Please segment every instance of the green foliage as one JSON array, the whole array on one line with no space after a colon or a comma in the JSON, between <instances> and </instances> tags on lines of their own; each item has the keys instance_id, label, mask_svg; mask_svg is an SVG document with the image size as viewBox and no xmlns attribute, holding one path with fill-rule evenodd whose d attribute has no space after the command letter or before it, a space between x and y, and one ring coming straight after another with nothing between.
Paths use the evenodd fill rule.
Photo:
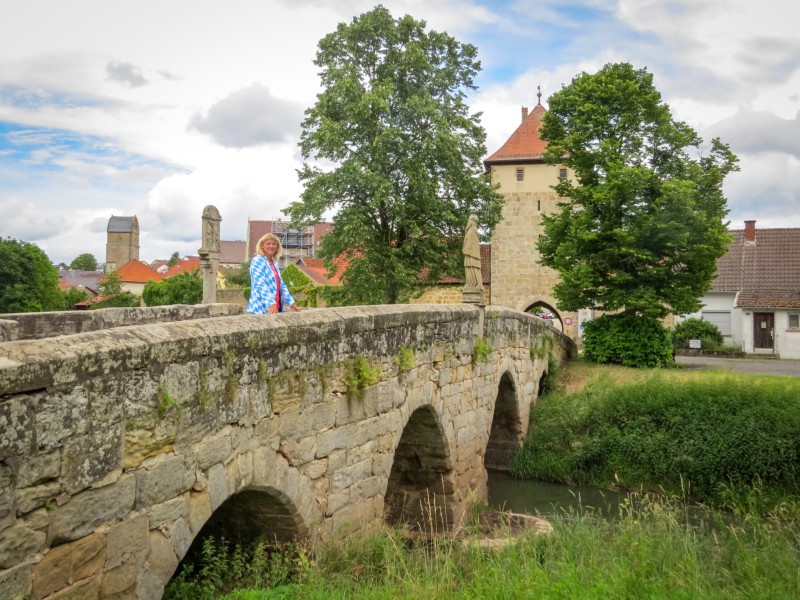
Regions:
<instances>
[{"instance_id":1,"label":"green foliage","mask_svg":"<svg viewBox=\"0 0 800 600\"><path fill-rule=\"evenodd\" d=\"M123 287L121 279L116 271L107 274L105 278L99 282L100 295L105 296L110 296L123 293Z\"/></svg>"},{"instance_id":2,"label":"green foliage","mask_svg":"<svg viewBox=\"0 0 800 600\"><path fill-rule=\"evenodd\" d=\"M397 20L381 5L336 28L319 42L315 63L319 70L322 88L315 105L307 109L301 139L301 152L306 162L298 175L305 188L300 201L292 203L286 212L295 223L318 222L325 213L335 209L335 230L324 237L319 250L329 269L335 270L335 260L346 259L342 288L324 291L329 305L395 303L411 294L419 282L419 273L426 268L432 281L460 267L461 239L469 214L475 214L488 233L500 218L501 200L483 167L486 137L477 114L470 114L465 99L480 68L475 46L460 43L445 33L427 31L425 23L406 16ZM328 171L307 161L334 165Z\"/></svg>"},{"instance_id":3,"label":"green foliage","mask_svg":"<svg viewBox=\"0 0 800 600\"><path fill-rule=\"evenodd\" d=\"M157 306L179 304L198 304L202 302L203 292L203 283L201 275L196 270L190 273L184 272L160 281L150 281L146 283L142 295L145 303L149 306Z\"/></svg>"},{"instance_id":4,"label":"green foliage","mask_svg":"<svg viewBox=\"0 0 800 600\"><path fill-rule=\"evenodd\" d=\"M242 288L245 298L249 300L251 287L250 273L249 268L249 263L241 263L239 270L228 270L224 275L227 287Z\"/></svg>"},{"instance_id":5,"label":"green foliage","mask_svg":"<svg viewBox=\"0 0 800 600\"><path fill-rule=\"evenodd\" d=\"M345 385L348 393L348 397L359 396L363 393L364 388L375 383L379 380L381 372L379 367L375 367L369 363L364 355L359 354L356 358L348 362L346 366Z\"/></svg>"},{"instance_id":6,"label":"green foliage","mask_svg":"<svg viewBox=\"0 0 800 600\"><path fill-rule=\"evenodd\" d=\"M267 545L262 541L246 546L236 545L232 547L224 538L219 540L209 537L204 539L200 555L185 563L181 571L166 587L164 593L163 600L214 600L226 592L245 586L270 588L281 587L298 578L304 569L308 568L308 560L303 549L299 546L289 545L278 547ZM293 596L271 596L288 598Z\"/></svg>"},{"instance_id":7,"label":"green foliage","mask_svg":"<svg viewBox=\"0 0 800 600\"><path fill-rule=\"evenodd\" d=\"M707 377L681 381L665 379L657 375L626 385L603 382L596 383L575 394L555 393L542 398L532 412L529 433L520 451L511 461L511 470L517 477L591 484L603 486L615 483L628 487L662 488L670 493L681 494L706 502L727 504L740 493L746 497L755 484L770 492L775 499L800 494L800 387L795 380L774 378Z\"/></svg>"},{"instance_id":8,"label":"green foliage","mask_svg":"<svg viewBox=\"0 0 800 600\"><path fill-rule=\"evenodd\" d=\"M472 360L474 364L478 364L486 362L489 356L493 350L492 346L481 337L479 337L475 340L475 344L473 349Z\"/></svg>"},{"instance_id":9,"label":"green foliage","mask_svg":"<svg viewBox=\"0 0 800 600\"><path fill-rule=\"evenodd\" d=\"M89 299L89 293L84 289L76 287L71 287L63 292L64 303L63 310L74 310L77 303L82 302Z\"/></svg>"},{"instance_id":10,"label":"green foliage","mask_svg":"<svg viewBox=\"0 0 800 600\"><path fill-rule=\"evenodd\" d=\"M175 398L169 394L164 383L163 382L158 385L157 392L157 410L159 417L164 417L174 409L177 405Z\"/></svg>"},{"instance_id":11,"label":"green foliage","mask_svg":"<svg viewBox=\"0 0 800 600\"><path fill-rule=\"evenodd\" d=\"M675 325L672 331L672 340L675 348L688 348L688 342L692 339L701 339L703 348L714 347L721 347L724 343L724 339L718 327L711 322L696 318L688 318Z\"/></svg>"},{"instance_id":12,"label":"green foliage","mask_svg":"<svg viewBox=\"0 0 800 600\"><path fill-rule=\"evenodd\" d=\"M532 343L529 351L531 359L534 360L544 358L550 356L551 354L554 342L552 335L545 335L536 343Z\"/></svg>"},{"instance_id":13,"label":"green foliage","mask_svg":"<svg viewBox=\"0 0 800 600\"><path fill-rule=\"evenodd\" d=\"M58 272L44 252L34 244L9 238L4 239L0 238L0 313L31 312L62 310L64 299L58 283Z\"/></svg>"},{"instance_id":14,"label":"green foliage","mask_svg":"<svg viewBox=\"0 0 800 600\"><path fill-rule=\"evenodd\" d=\"M306 307L317 307L317 295L319 287L313 280L304 273L294 264L290 264L282 270L281 275L289 290L298 305Z\"/></svg>"},{"instance_id":15,"label":"green foliage","mask_svg":"<svg viewBox=\"0 0 800 600\"><path fill-rule=\"evenodd\" d=\"M728 211L722 188L724 177L737 169L737 158L716 138L708 148L687 124L675 121L647 71L622 63L609 64L593 75L583 73L549 99L549 111L543 117L540 135L548 144L545 158L548 162L566 164L575 175L554 186L558 194L566 199L559 212L543 217L544 231L538 242L542 264L557 270L562 280L553 289L561 310L575 311L589 307L610 312L626 309L663 318L667 313L687 314L700 309L699 299L710 287L718 258L727 251L729 240L724 219Z\"/></svg>"},{"instance_id":16,"label":"green foliage","mask_svg":"<svg viewBox=\"0 0 800 600\"><path fill-rule=\"evenodd\" d=\"M174 266L178 263L180 259L180 255L178 251L175 251L170 257L167 262L167 266L170 267Z\"/></svg>"},{"instance_id":17,"label":"green foliage","mask_svg":"<svg viewBox=\"0 0 800 600\"><path fill-rule=\"evenodd\" d=\"M83 253L78 256L70 263L69 268L74 270L95 271L97 268L97 259L90 253Z\"/></svg>"},{"instance_id":18,"label":"green foliage","mask_svg":"<svg viewBox=\"0 0 800 600\"><path fill-rule=\"evenodd\" d=\"M613 315L606 315L585 324L583 337L584 345L584 358L589 361L601 363L611 363L634 367L646 367L669 366L674 363L670 332L661 324L660 320L652 316L621 313Z\"/></svg>"},{"instance_id":19,"label":"green foliage","mask_svg":"<svg viewBox=\"0 0 800 600\"><path fill-rule=\"evenodd\" d=\"M99 302L93 303L88 307L92 310L95 310L107 308L135 308L141 306L140 296L128 292L124 292L110 296Z\"/></svg>"},{"instance_id":20,"label":"green foliage","mask_svg":"<svg viewBox=\"0 0 800 600\"><path fill-rule=\"evenodd\" d=\"M398 354L395 359L395 363L397 366L399 372L408 372L416 366L416 356L413 348L404 346L399 349Z\"/></svg>"}]
</instances>

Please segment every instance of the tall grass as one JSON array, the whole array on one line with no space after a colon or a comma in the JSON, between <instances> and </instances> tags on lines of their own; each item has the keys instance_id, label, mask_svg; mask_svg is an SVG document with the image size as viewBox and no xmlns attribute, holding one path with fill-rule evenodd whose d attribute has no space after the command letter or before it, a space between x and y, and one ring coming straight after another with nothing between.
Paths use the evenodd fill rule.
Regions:
<instances>
[{"instance_id":1,"label":"tall grass","mask_svg":"<svg viewBox=\"0 0 800 600\"><path fill-rule=\"evenodd\" d=\"M532 413L528 437L510 465L513 475L522 478L606 486L614 484L629 488L659 489L723 507L740 508L748 506L759 513L783 510L787 502L797 504L800 487L800 381L789 378L744 376L720 373L685 376L655 370L632 377L632 381L621 382L622 370L589 379L579 391L558 391L541 398Z\"/></svg>"},{"instance_id":2,"label":"tall grass","mask_svg":"<svg viewBox=\"0 0 800 600\"><path fill-rule=\"evenodd\" d=\"M474 598L597 599L638 599L642 598L697 599L763 598L788 599L800 597L800 526L796 523L778 523L753 516L739 525L725 525L723 519L710 512L709 522L698 523L689 519L687 505L643 494L629 501L620 520L612 523L594 517L588 510L564 514L553 521L554 531L546 535L528 535L498 550L486 551L470 541L441 536L429 544L410 544L391 529L363 535L354 539L334 541L300 552L296 546L288 562L301 566L292 572L291 580L267 587L238 590L223 597L229 600L258 600L292 598L317 599L470 599Z\"/></svg>"}]
</instances>

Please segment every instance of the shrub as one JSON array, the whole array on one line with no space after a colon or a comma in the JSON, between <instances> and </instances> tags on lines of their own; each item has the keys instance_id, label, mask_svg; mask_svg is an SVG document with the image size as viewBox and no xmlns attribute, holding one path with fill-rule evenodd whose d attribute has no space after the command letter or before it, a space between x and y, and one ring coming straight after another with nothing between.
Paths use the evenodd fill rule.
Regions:
<instances>
[{"instance_id":1,"label":"shrub","mask_svg":"<svg viewBox=\"0 0 800 600\"><path fill-rule=\"evenodd\" d=\"M613 363L633 367L655 367L672 365L674 361L670 335L657 318L651 316L623 313L612 315L605 315L584 325L584 358L589 361L601 363Z\"/></svg>"},{"instance_id":2,"label":"shrub","mask_svg":"<svg viewBox=\"0 0 800 600\"><path fill-rule=\"evenodd\" d=\"M692 339L700 339L704 348L718 348L723 346L724 342L722 334L717 326L710 322L702 319L694 318L689 318L675 325L672 331L672 340L675 348L688 348L688 342Z\"/></svg>"},{"instance_id":3,"label":"shrub","mask_svg":"<svg viewBox=\"0 0 800 600\"><path fill-rule=\"evenodd\" d=\"M196 270L190 273L186 272L170 277L159 282L155 281L146 282L142 295L145 302L148 306L159 306L177 304L199 304L203 297L203 282L202 277Z\"/></svg>"}]
</instances>

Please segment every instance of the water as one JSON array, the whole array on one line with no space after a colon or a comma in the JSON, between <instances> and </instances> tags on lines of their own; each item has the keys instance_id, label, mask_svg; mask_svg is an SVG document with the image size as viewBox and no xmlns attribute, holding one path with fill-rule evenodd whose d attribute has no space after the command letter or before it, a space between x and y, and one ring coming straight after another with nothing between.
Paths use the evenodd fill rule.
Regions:
<instances>
[{"instance_id":1,"label":"water","mask_svg":"<svg viewBox=\"0 0 800 600\"><path fill-rule=\"evenodd\" d=\"M541 516L545 518L558 514L575 514L590 511L594 514L599 514L609 519L616 519L619 514L619 506L629 495L626 491L602 489L588 486L579 486L528 480L518 480L503 472L489 470L488 475L488 503L491 507L513 512Z\"/></svg>"}]
</instances>

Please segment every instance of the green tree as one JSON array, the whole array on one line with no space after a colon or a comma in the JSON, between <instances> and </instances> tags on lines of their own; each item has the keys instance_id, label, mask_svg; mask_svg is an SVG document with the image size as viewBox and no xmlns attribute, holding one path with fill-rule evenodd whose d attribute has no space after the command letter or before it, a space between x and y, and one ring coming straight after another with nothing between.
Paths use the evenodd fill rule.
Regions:
<instances>
[{"instance_id":1,"label":"green tree","mask_svg":"<svg viewBox=\"0 0 800 600\"><path fill-rule=\"evenodd\" d=\"M574 180L564 178L554 189L566 200L558 213L544 217L544 232L538 243L542 263L557 270L562 278L553 291L561 309L572 310L588 307L660 318L669 313L684 314L700 309L700 298L710 287L718 259L727 249L729 240L724 219L728 211L721 187L726 174L738 169L736 157L716 138L706 147L693 129L683 122L675 121L646 69L634 69L629 63L609 64L594 75L583 73L551 97L549 111L542 119L541 136L548 144L545 157L548 162L566 164L574 173Z\"/></svg>"},{"instance_id":2,"label":"green tree","mask_svg":"<svg viewBox=\"0 0 800 600\"><path fill-rule=\"evenodd\" d=\"M34 244L9 238L0 239L0 312L30 312L60 310L63 306L63 295L59 287L58 272L45 253Z\"/></svg>"},{"instance_id":3,"label":"green tree","mask_svg":"<svg viewBox=\"0 0 800 600\"><path fill-rule=\"evenodd\" d=\"M180 259L180 255L178 251L175 251L170 257L167 263L167 267L172 267L178 263Z\"/></svg>"},{"instance_id":4,"label":"green tree","mask_svg":"<svg viewBox=\"0 0 800 600\"><path fill-rule=\"evenodd\" d=\"M95 271L97 268L97 260L91 253L83 253L78 256L70 263L69 268L75 270Z\"/></svg>"},{"instance_id":5,"label":"green tree","mask_svg":"<svg viewBox=\"0 0 800 600\"><path fill-rule=\"evenodd\" d=\"M63 292L63 310L74 310L77 303L82 302L89 299L89 294L85 289L77 287L70 287Z\"/></svg>"},{"instance_id":6,"label":"green tree","mask_svg":"<svg viewBox=\"0 0 800 600\"><path fill-rule=\"evenodd\" d=\"M321 39L314 64L319 67L322 90L313 106L306 111L300 146L305 162L298 176L304 187L302 197L285 211L296 224L318 221L333 209L335 230L323 238L320 252L330 270L338 258L346 260L339 303L394 303L405 298L418 283L420 272L427 267L430 280L458 267L462 234L470 214L475 214L482 227L489 232L499 219L502 199L491 186L481 161L485 153L485 133L476 114L470 114L465 101L480 67L475 46L460 43L447 34L426 30L426 23L406 16L395 21L388 10L380 5ZM333 166L324 170L307 162L310 158Z\"/></svg>"},{"instance_id":7,"label":"green tree","mask_svg":"<svg viewBox=\"0 0 800 600\"><path fill-rule=\"evenodd\" d=\"M144 302L149 306L156 306L178 304L197 304L202 301L203 293L203 283L201 275L196 270L190 273L184 272L160 281L150 281L145 284L142 295Z\"/></svg>"},{"instance_id":8,"label":"green tree","mask_svg":"<svg viewBox=\"0 0 800 600\"><path fill-rule=\"evenodd\" d=\"M121 294L123 290L122 282L118 275L114 270L106 275L105 279L101 280L98 285L101 296L111 296Z\"/></svg>"}]
</instances>

